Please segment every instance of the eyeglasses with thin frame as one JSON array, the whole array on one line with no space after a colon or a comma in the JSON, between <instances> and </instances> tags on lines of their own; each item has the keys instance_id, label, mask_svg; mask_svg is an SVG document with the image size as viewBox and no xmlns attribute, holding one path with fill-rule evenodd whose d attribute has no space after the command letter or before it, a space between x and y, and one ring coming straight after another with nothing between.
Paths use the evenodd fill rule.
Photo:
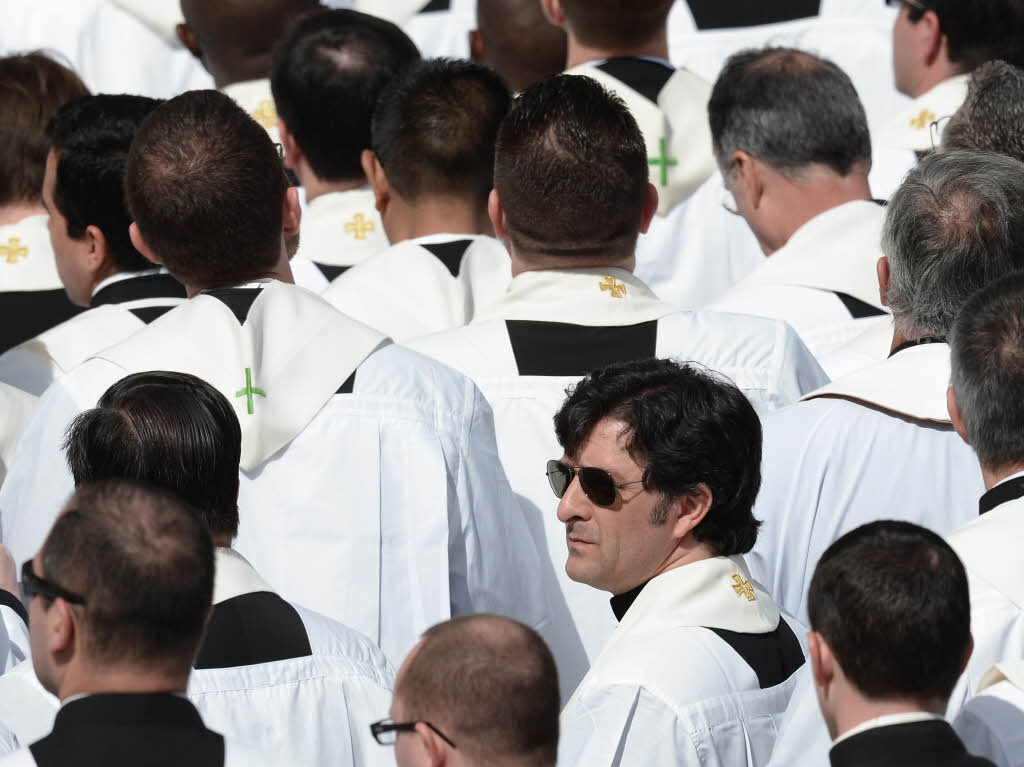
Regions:
<instances>
[{"instance_id":1,"label":"eyeglasses with thin frame","mask_svg":"<svg viewBox=\"0 0 1024 767\"><path fill-rule=\"evenodd\" d=\"M71 592L35 574L32 568L32 560L27 560L23 563L21 572L22 590L25 600L29 601L38 595L53 599L59 598L71 604L86 605L85 598Z\"/></svg>"},{"instance_id":2,"label":"eyeglasses with thin frame","mask_svg":"<svg viewBox=\"0 0 1024 767\"><path fill-rule=\"evenodd\" d=\"M952 115L947 115L936 120L930 123L930 135L933 152L940 149L943 134L952 118Z\"/></svg>"},{"instance_id":3,"label":"eyeglasses with thin frame","mask_svg":"<svg viewBox=\"0 0 1024 767\"><path fill-rule=\"evenodd\" d=\"M607 507L614 505L618 496L617 490L632 485L644 483L643 479L621 483L617 483L608 471L594 467L574 467L558 460L549 460L546 465L549 484L555 496L561 499L567 491L574 477L579 477L580 486L586 496L598 506Z\"/></svg>"},{"instance_id":4,"label":"eyeglasses with thin frame","mask_svg":"<svg viewBox=\"0 0 1024 767\"><path fill-rule=\"evenodd\" d=\"M407 732L414 731L416 724L421 723L428 727L452 748L456 748L455 743L431 723L423 720L401 723L396 723L387 718L370 724L371 732L375 740L381 745L394 745L400 732Z\"/></svg>"}]
</instances>

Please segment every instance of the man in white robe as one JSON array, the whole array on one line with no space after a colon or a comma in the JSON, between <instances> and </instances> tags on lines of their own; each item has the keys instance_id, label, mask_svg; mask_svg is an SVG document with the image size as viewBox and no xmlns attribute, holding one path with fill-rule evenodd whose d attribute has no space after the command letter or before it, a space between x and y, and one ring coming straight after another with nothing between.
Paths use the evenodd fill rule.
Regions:
<instances>
[{"instance_id":1,"label":"man in white robe","mask_svg":"<svg viewBox=\"0 0 1024 767\"><path fill-rule=\"evenodd\" d=\"M202 0L181 0L183 22L177 26L176 33L180 41L213 77L215 86L234 100L265 129L276 145L282 141L277 128L278 118L269 80L275 48L291 25L303 15L322 8L318 0L219 0L213 3Z\"/></svg>"},{"instance_id":2,"label":"man in white robe","mask_svg":"<svg viewBox=\"0 0 1024 767\"><path fill-rule=\"evenodd\" d=\"M38 399L19 389L0 383L0 487L3 484L7 470L12 461L21 427Z\"/></svg>"},{"instance_id":3,"label":"man in white robe","mask_svg":"<svg viewBox=\"0 0 1024 767\"><path fill-rule=\"evenodd\" d=\"M314 294L290 284L286 239L299 228L297 194L286 186L275 149L266 136L230 99L212 90L182 95L154 110L133 143L125 178L134 243L144 255L165 264L193 297L125 341L63 376L49 388L23 431L16 460L0 493L4 539L19 557L39 544L54 508L72 485L59 448L71 418L94 405L108 386L132 372L163 370L194 373L213 385L233 403L242 425L240 506L246 514L236 547L281 594L370 636L392 658L403 657L423 629L454 614L483 611L509 615L537 628L555 647L571 632L568 615L550 604L561 594L544 586L539 551L498 460L490 409L471 381L437 363L386 342L382 335L340 314Z\"/></svg>"},{"instance_id":4,"label":"man in white robe","mask_svg":"<svg viewBox=\"0 0 1024 767\"><path fill-rule=\"evenodd\" d=\"M892 310L895 324L890 358L830 383L792 408L766 417L764 481L756 510L765 525L750 558L753 575L770 587L785 609L800 617L806 615L804 600L811 571L820 554L842 534L866 522L887 518L913 522L945 535L974 518L973 506L983 491L983 479L969 448L956 436L945 402L950 369L946 338L956 316L970 295L996 278L1021 268L1024 186L1024 165L1014 160L984 152L957 152L931 156L913 171L889 204L883 235L885 258L879 266L881 294Z\"/></svg>"},{"instance_id":5,"label":"man in white robe","mask_svg":"<svg viewBox=\"0 0 1024 767\"><path fill-rule=\"evenodd\" d=\"M387 248L388 240L361 162L362 151L371 147L371 117L379 95L391 78L420 57L414 43L394 24L353 10L334 10L314 14L298 23L276 52L271 81L286 166L294 172L305 193L306 204L300 231L300 248L291 265L297 284L319 291L354 264Z\"/></svg>"},{"instance_id":6,"label":"man in white robe","mask_svg":"<svg viewBox=\"0 0 1024 767\"><path fill-rule=\"evenodd\" d=\"M899 14L893 25L893 69L897 89L912 99L875 138L880 145L914 150L920 153L930 152L940 144L937 128L955 112L965 99L970 72L985 61L1000 59L1017 66L1024 64L1024 53L1020 41L1024 35L1024 8L1015 0L984 0L983 4L964 4L956 0L930 0L920 3L899 2Z\"/></svg>"},{"instance_id":7,"label":"man in white robe","mask_svg":"<svg viewBox=\"0 0 1024 767\"><path fill-rule=\"evenodd\" d=\"M768 258L712 305L713 309L754 314L784 320L794 328L819 360L866 330L865 324L878 323L887 313L879 297L876 266L881 255L881 232L885 208L871 199L868 175L871 165L871 147L866 114L849 77L831 62L791 48L769 48L738 53L729 59L712 92L709 109L713 142L720 169L740 215L745 219Z\"/></svg>"},{"instance_id":8,"label":"man in white robe","mask_svg":"<svg viewBox=\"0 0 1024 767\"><path fill-rule=\"evenodd\" d=\"M492 188L496 134L512 100L508 86L492 69L473 62L440 60L416 63L387 86L373 115L373 148L363 152L363 161L391 247L346 271L322 295L343 312L398 341L465 325L479 311L502 297L511 279L508 256L502 243L495 239L488 213L488 196Z\"/></svg>"},{"instance_id":9,"label":"man in white robe","mask_svg":"<svg viewBox=\"0 0 1024 767\"><path fill-rule=\"evenodd\" d=\"M723 765L766 765L804 653L797 633L762 586L752 581L743 556L756 539L758 524L751 511L760 480L761 429L757 414L738 388L701 368L663 359L617 364L592 373L574 388L554 420L563 455L547 464L552 489L561 499L558 509L568 544L567 572L575 580L612 595L610 608L620 623L562 713L559 765Z\"/></svg>"},{"instance_id":10,"label":"man in white robe","mask_svg":"<svg viewBox=\"0 0 1024 767\"><path fill-rule=\"evenodd\" d=\"M88 95L88 90L75 73L44 54L38 52L0 58L0 112L14 116L8 120L7 135L0 150L0 252L0 354L67 319L79 311L66 296L58 275L47 229L47 212L40 198L45 172L47 143L46 128L48 121L63 104Z\"/></svg>"},{"instance_id":11,"label":"man in white robe","mask_svg":"<svg viewBox=\"0 0 1024 767\"><path fill-rule=\"evenodd\" d=\"M567 73L591 76L624 100L644 133L650 178L659 195L657 213L637 248L637 275L661 298L687 308L702 307L720 295L762 260L755 247L709 247L718 231L738 226L721 207L721 192L715 187L715 161L711 145L707 108L712 85L686 69L675 69L669 60L666 20L673 4L671 0L645 0L627 5L618 0L541 0L550 21L564 27L568 36ZM710 193L702 194L707 182Z\"/></svg>"},{"instance_id":12,"label":"man in white robe","mask_svg":"<svg viewBox=\"0 0 1024 767\"><path fill-rule=\"evenodd\" d=\"M568 578L560 564L565 552L564 528L555 515L556 505L537 459L559 450L551 422L567 388L587 372L611 363L653 357L669 357L701 363L733 380L762 413L785 406L827 381L822 371L792 330L779 321L713 312L686 312L657 298L632 272L634 248L639 230L653 214L656 193L647 181L643 138L625 107L592 81L564 75L536 85L520 96L500 132L491 209L495 226L509 250L514 277L507 293L469 326L414 341L409 345L467 374L478 384L494 410L500 455L515 491L529 500L546 534L548 550L589 658L595 658L616 625L600 593ZM562 189L547 191L543 181L551 176L564 179ZM560 135L560 145L545 144L545 135Z\"/></svg>"},{"instance_id":13,"label":"man in white robe","mask_svg":"<svg viewBox=\"0 0 1024 767\"><path fill-rule=\"evenodd\" d=\"M970 752L986 758L999 767L1021 767L1024 763L1024 660L1017 659L1001 663L991 669L982 679L976 696L967 702L954 721L954 728Z\"/></svg>"},{"instance_id":14,"label":"man in white robe","mask_svg":"<svg viewBox=\"0 0 1024 767\"><path fill-rule=\"evenodd\" d=\"M128 148L140 123L161 102L143 97L100 95L80 99L63 106L51 120L47 131L50 143L41 198L49 214L49 233L59 275L69 299L78 306L93 308L0 355L0 380L38 397L54 379L85 361L89 356L124 339L185 299L185 289L164 270L145 259L130 242L128 231L131 219L125 207L123 177Z\"/></svg>"}]
</instances>

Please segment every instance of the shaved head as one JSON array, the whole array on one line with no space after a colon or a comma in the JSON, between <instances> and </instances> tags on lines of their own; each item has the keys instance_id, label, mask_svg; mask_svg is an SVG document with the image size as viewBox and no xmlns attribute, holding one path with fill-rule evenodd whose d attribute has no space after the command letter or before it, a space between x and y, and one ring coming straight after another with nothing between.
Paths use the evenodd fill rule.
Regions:
<instances>
[{"instance_id":1,"label":"shaved head","mask_svg":"<svg viewBox=\"0 0 1024 767\"><path fill-rule=\"evenodd\" d=\"M214 77L218 87L243 80L269 77L274 48L300 16L323 7L318 0L181 0L181 9L186 22L178 28L179 38L202 62Z\"/></svg>"},{"instance_id":2,"label":"shaved head","mask_svg":"<svg viewBox=\"0 0 1024 767\"><path fill-rule=\"evenodd\" d=\"M544 14L539 0L477 0L477 30L471 34L471 48L474 59L490 66L502 74L516 92L521 92L538 80L560 73L565 68L567 55L567 39L564 30L550 23Z\"/></svg>"}]
</instances>

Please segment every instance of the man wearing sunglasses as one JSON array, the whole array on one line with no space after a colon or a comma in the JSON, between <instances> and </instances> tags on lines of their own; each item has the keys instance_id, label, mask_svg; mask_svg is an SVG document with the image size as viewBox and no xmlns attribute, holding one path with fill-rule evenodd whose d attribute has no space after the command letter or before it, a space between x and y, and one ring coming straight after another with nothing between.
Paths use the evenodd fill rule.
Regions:
<instances>
[{"instance_id":1,"label":"man wearing sunglasses","mask_svg":"<svg viewBox=\"0 0 1024 767\"><path fill-rule=\"evenodd\" d=\"M761 431L759 418L742 392L713 373L664 359L611 365L588 376L573 389L554 421L563 456L547 464L552 489L559 498L558 517L564 524L568 555L566 570L572 579L612 594L610 608L619 624L561 715L560 765L587 767L640 764L658 767L714 764L755 767L767 764L776 738L776 722L786 709L804 654L796 633L761 586L752 580L743 556L754 545L759 525L751 511L760 483Z\"/></svg>"},{"instance_id":2,"label":"man wearing sunglasses","mask_svg":"<svg viewBox=\"0 0 1024 767\"><path fill-rule=\"evenodd\" d=\"M1014 0L883 0L888 5L899 8L893 29L893 69L897 89L913 99L877 136L879 145L925 152L932 151L931 123L953 114L966 98L969 73L988 60L999 59L1018 66L1024 64L1024 1Z\"/></svg>"}]
</instances>

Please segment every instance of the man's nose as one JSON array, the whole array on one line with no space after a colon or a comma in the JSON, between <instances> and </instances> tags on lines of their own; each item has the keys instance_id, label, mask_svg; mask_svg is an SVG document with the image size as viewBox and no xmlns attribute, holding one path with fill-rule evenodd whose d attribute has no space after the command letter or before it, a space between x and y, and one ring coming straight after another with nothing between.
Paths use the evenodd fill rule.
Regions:
<instances>
[{"instance_id":1,"label":"man's nose","mask_svg":"<svg viewBox=\"0 0 1024 767\"><path fill-rule=\"evenodd\" d=\"M591 503L584 493L580 484L578 475L571 481L559 503L557 511L558 519L563 523L567 523L571 520L576 518L587 520L591 517Z\"/></svg>"}]
</instances>

